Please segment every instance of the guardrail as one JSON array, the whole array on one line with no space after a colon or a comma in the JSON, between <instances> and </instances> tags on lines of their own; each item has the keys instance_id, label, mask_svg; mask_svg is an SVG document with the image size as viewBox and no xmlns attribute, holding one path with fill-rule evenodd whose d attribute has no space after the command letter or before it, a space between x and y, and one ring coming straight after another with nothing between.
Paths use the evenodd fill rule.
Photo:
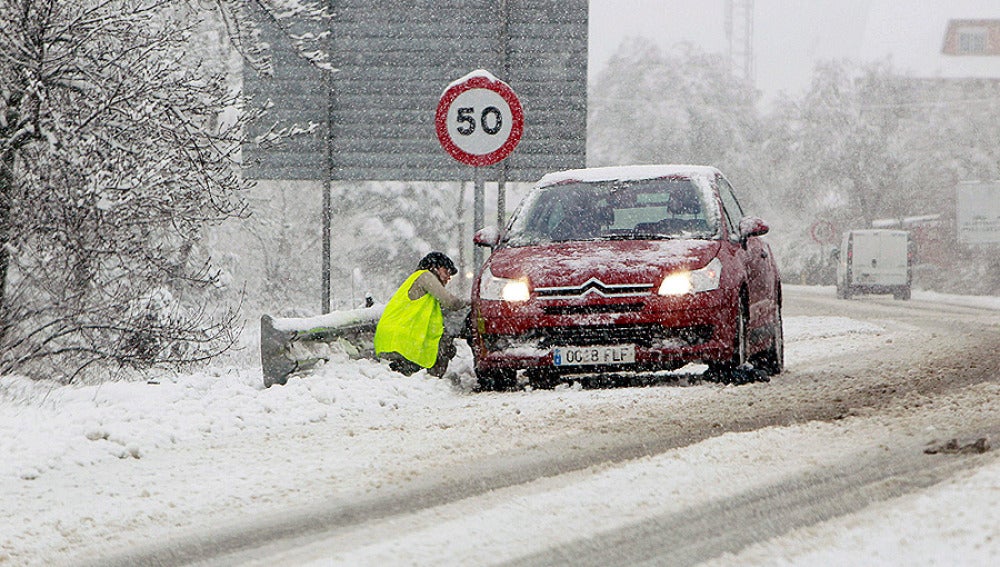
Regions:
<instances>
[{"instance_id":1,"label":"guardrail","mask_svg":"<svg viewBox=\"0 0 1000 567\"><path fill-rule=\"evenodd\" d=\"M374 358L373 338L376 326L384 308L383 304L374 304L369 307L334 312L316 317L302 318L276 318L266 314L261 316L260 352L264 384L266 388L276 384L284 385L291 374L313 368L320 362L328 360L335 343L353 358Z\"/></svg>"}]
</instances>

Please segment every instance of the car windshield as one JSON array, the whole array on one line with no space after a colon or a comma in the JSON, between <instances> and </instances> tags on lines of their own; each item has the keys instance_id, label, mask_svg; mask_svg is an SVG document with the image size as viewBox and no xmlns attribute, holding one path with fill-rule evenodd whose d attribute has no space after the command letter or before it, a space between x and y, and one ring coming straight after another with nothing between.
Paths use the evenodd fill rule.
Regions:
<instances>
[{"instance_id":1,"label":"car windshield","mask_svg":"<svg viewBox=\"0 0 1000 567\"><path fill-rule=\"evenodd\" d=\"M713 238L719 233L717 215L709 214L703 190L689 179L675 178L662 178L628 181L586 182L571 182L535 189L516 214L505 239L511 246L521 246L547 242L605 239L640 239Z\"/></svg>"}]
</instances>

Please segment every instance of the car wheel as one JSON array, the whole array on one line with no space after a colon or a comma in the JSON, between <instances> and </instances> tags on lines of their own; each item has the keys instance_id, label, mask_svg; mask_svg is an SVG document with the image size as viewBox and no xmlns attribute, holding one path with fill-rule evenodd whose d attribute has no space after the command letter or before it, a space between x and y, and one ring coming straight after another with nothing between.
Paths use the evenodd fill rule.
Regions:
<instances>
[{"instance_id":1,"label":"car wheel","mask_svg":"<svg viewBox=\"0 0 1000 567\"><path fill-rule=\"evenodd\" d=\"M854 294L852 289L851 282L851 277L849 273L842 285L838 284L838 295L840 298L850 300Z\"/></svg>"},{"instance_id":2,"label":"car wheel","mask_svg":"<svg viewBox=\"0 0 1000 567\"><path fill-rule=\"evenodd\" d=\"M758 356L755 366L769 375L776 375L781 373L784 369L784 352L783 327L781 311L781 307L779 305L776 313L776 323L772 331L771 346Z\"/></svg>"},{"instance_id":3,"label":"car wheel","mask_svg":"<svg viewBox=\"0 0 1000 567\"><path fill-rule=\"evenodd\" d=\"M517 384L516 375L516 370L512 369L501 368L485 370L476 369L475 373L477 378L479 391L497 391L514 390Z\"/></svg>"},{"instance_id":4,"label":"car wheel","mask_svg":"<svg viewBox=\"0 0 1000 567\"><path fill-rule=\"evenodd\" d=\"M910 286L904 286L894 291L893 295L895 300L909 300L911 297L911 290Z\"/></svg>"},{"instance_id":5,"label":"car wheel","mask_svg":"<svg viewBox=\"0 0 1000 567\"><path fill-rule=\"evenodd\" d=\"M738 311L735 323L734 350L732 357L728 361L709 363L705 376L708 380L725 384L743 384L756 381L756 373L753 368L748 366L747 311L745 300L741 296L738 305Z\"/></svg>"}]
</instances>

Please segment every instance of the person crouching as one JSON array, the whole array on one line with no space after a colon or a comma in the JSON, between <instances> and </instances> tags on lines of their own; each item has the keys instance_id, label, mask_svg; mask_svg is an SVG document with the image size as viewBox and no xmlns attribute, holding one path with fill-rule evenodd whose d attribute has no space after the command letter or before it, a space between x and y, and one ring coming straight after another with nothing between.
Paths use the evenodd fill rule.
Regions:
<instances>
[{"instance_id":1,"label":"person crouching","mask_svg":"<svg viewBox=\"0 0 1000 567\"><path fill-rule=\"evenodd\" d=\"M433 376L443 376L451 359L455 356L456 350L451 336L444 337L444 321L443 310L457 310L470 306L470 301L454 295L444 288L458 271L451 259L441 252L431 252L421 259L415 272L403 282L386 305L376 328L374 343L376 356L390 360L390 369L408 376L424 368Z\"/></svg>"}]
</instances>

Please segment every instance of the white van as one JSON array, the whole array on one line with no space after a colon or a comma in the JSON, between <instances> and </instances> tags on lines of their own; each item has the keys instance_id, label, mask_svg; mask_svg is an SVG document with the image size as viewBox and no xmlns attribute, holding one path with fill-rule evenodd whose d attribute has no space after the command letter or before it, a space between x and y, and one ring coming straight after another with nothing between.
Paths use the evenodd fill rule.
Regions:
<instances>
[{"instance_id":1,"label":"white van","mask_svg":"<svg viewBox=\"0 0 1000 567\"><path fill-rule=\"evenodd\" d=\"M904 230L875 229L845 231L838 254L837 277L837 297L849 300L854 294L877 293L892 293L895 299L905 300L910 298L912 277L911 263L912 259L912 243L909 232Z\"/></svg>"}]
</instances>

